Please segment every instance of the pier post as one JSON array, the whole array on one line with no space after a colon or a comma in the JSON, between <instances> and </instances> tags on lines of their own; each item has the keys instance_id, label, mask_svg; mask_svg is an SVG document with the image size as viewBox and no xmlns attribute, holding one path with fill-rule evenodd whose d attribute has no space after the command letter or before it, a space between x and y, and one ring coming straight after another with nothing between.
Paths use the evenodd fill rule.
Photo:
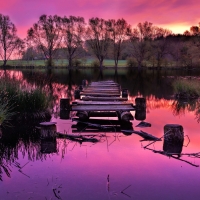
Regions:
<instances>
[{"instance_id":1,"label":"pier post","mask_svg":"<svg viewBox=\"0 0 200 200\"><path fill-rule=\"evenodd\" d=\"M80 90L76 89L78 90L75 90L74 95L75 100L76 99L80 99Z\"/></svg>"},{"instance_id":2,"label":"pier post","mask_svg":"<svg viewBox=\"0 0 200 200\"><path fill-rule=\"evenodd\" d=\"M82 86L85 87L86 87L87 82L84 78L84 80L82 80Z\"/></svg>"},{"instance_id":3,"label":"pier post","mask_svg":"<svg viewBox=\"0 0 200 200\"><path fill-rule=\"evenodd\" d=\"M128 96L128 89L122 89L122 98L127 98Z\"/></svg>"},{"instance_id":4,"label":"pier post","mask_svg":"<svg viewBox=\"0 0 200 200\"><path fill-rule=\"evenodd\" d=\"M66 98L62 98L64 99L60 99L60 119L69 119L70 117L69 118L70 114L70 99Z\"/></svg>"},{"instance_id":5,"label":"pier post","mask_svg":"<svg viewBox=\"0 0 200 200\"><path fill-rule=\"evenodd\" d=\"M139 97L135 99L136 110L135 113L135 119L138 120L145 120L146 118L146 99L141 97Z\"/></svg>"},{"instance_id":6,"label":"pier post","mask_svg":"<svg viewBox=\"0 0 200 200\"><path fill-rule=\"evenodd\" d=\"M180 154L182 151L182 149L184 141L184 136L183 127L181 125L175 124L166 124L164 127L164 136L163 151L168 152L166 153L171 153Z\"/></svg>"}]
</instances>

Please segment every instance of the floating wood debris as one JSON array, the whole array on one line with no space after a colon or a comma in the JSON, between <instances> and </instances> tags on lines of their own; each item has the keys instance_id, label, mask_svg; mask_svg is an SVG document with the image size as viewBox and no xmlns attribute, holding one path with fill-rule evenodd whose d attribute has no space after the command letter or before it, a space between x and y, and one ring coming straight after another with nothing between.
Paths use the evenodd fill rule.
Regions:
<instances>
[{"instance_id":1,"label":"floating wood debris","mask_svg":"<svg viewBox=\"0 0 200 200\"><path fill-rule=\"evenodd\" d=\"M137 125L135 126L137 127L151 127L151 124L147 122L141 122Z\"/></svg>"},{"instance_id":2,"label":"floating wood debris","mask_svg":"<svg viewBox=\"0 0 200 200\"><path fill-rule=\"evenodd\" d=\"M139 135L145 139L143 140L150 140L157 141L161 141L161 139L156 137L155 136L145 132L141 130L142 131L128 130L120 130L123 132L134 133L138 135Z\"/></svg>"}]
</instances>

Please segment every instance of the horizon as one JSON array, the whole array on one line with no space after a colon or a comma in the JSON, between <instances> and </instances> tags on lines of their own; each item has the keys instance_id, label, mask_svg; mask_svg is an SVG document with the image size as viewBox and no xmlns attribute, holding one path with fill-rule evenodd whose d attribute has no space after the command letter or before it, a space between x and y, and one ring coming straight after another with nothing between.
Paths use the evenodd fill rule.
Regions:
<instances>
[{"instance_id":1,"label":"horizon","mask_svg":"<svg viewBox=\"0 0 200 200\"><path fill-rule=\"evenodd\" d=\"M153 25L171 30L175 34L182 34L192 26L198 25L200 19L198 15L200 3L193 0L173 0L169 1L163 0L161 3L159 0L155 0L152 2L145 0L135 0L134 3L130 0L113 0L112 2L108 2L105 0L101 0L97 2L89 0L74 0L73 4L68 1L60 0L54 1L56 0L35 0L34 2L30 2L22 0L9 0L9 2L1 2L1 14L9 16L12 23L14 23L17 29L17 34L21 39L25 38L27 34L27 30L32 27L33 24L38 22L39 18L42 14L51 15L67 16L67 17L71 15L84 17L86 24L91 17L97 17L105 19L115 19L124 18L132 27L136 27L139 22L147 21L153 23Z\"/></svg>"}]
</instances>

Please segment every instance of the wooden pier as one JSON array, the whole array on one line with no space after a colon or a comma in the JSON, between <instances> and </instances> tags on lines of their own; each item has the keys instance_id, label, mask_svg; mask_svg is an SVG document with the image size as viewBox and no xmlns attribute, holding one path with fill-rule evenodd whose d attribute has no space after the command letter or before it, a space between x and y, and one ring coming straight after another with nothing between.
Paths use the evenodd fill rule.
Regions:
<instances>
[{"instance_id":1,"label":"wooden pier","mask_svg":"<svg viewBox=\"0 0 200 200\"><path fill-rule=\"evenodd\" d=\"M128 98L127 97L122 97L122 93L120 85L112 81L103 81L99 82L93 82L89 84L89 85L85 87L81 87L80 95L80 99L79 99L72 103L71 107L71 111L75 111L77 112L77 116L81 119L88 119L93 116L97 117L106 116L111 117L115 116L113 114L119 118L119 120L124 120L128 121L133 119L133 117L130 112L135 110L135 106L131 103L127 103Z\"/></svg>"},{"instance_id":2,"label":"wooden pier","mask_svg":"<svg viewBox=\"0 0 200 200\"><path fill-rule=\"evenodd\" d=\"M128 89L121 89L121 86L113 81L102 81L98 82L92 82L88 85L82 85L76 88L74 95L76 100L70 104L68 99L61 99L60 114L64 117L60 119L69 119L70 112L75 112L77 116L71 120L78 122L77 124L72 126L72 132L84 132L101 131L99 130L117 132L121 130L133 130L131 120L135 119L130 111L135 111L139 119L141 116L137 114L138 107L146 105L142 98L138 98L135 105L129 102L128 101ZM145 116L143 113L142 120L144 120ZM142 108L142 113L144 110ZM129 134L132 132L128 133L125 134Z\"/></svg>"}]
</instances>

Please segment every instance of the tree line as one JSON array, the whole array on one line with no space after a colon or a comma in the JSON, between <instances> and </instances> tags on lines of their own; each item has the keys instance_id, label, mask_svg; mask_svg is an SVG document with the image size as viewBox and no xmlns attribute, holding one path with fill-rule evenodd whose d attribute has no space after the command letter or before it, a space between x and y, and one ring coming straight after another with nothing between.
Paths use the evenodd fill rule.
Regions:
<instances>
[{"instance_id":1,"label":"tree line","mask_svg":"<svg viewBox=\"0 0 200 200\"><path fill-rule=\"evenodd\" d=\"M46 60L46 65L50 67L54 65L54 59L67 58L69 67L73 67L75 59L81 58L85 55L90 55L96 58L98 62L98 66L102 69L104 60L108 58L115 60L115 66L117 69L119 59L128 59L127 65L132 66L136 66L139 68L148 65L159 67L173 63L177 66L198 66L200 63L200 56L199 52L200 44L200 26L192 26L189 31L187 30L182 34L173 34L172 31L153 25L153 23L146 21L142 23L138 23L136 27L132 27L125 19L110 19L106 20L98 17L89 19L88 23L86 23L84 18L77 16L61 17L57 15L41 15L36 23L28 29L26 38L22 39L17 36L17 29L8 16L0 15L0 57L3 62L3 66L6 66L7 62L14 54L18 55L23 59L33 59L37 55Z\"/></svg>"}]
</instances>

